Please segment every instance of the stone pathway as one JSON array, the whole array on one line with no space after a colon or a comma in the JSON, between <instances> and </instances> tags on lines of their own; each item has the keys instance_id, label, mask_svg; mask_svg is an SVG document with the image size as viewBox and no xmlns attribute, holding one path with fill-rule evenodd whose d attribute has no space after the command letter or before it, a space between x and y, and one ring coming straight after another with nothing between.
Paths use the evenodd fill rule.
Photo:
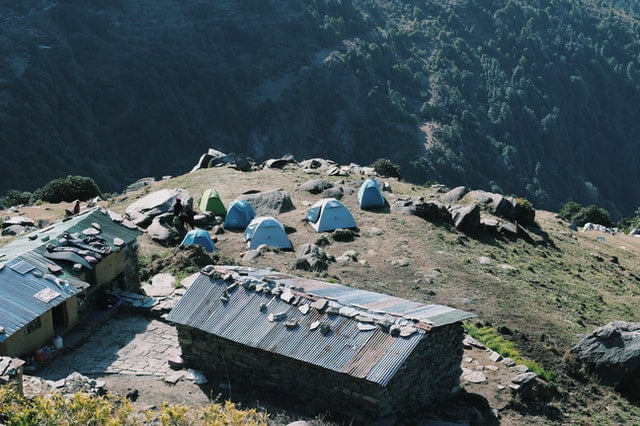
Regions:
<instances>
[{"instance_id":1,"label":"stone pathway","mask_svg":"<svg viewBox=\"0 0 640 426\"><path fill-rule=\"evenodd\" d=\"M178 343L177 334L175 327L151 318L120 313L103 325L79 347L57 358L39 372L38 376L51 380L58 380L67 376L75 371L88 376L99 376L113 374L140 376L154 376L162 379L173 372L168 365L168 359L181 353Z\"/></svg>"}]
</instances>

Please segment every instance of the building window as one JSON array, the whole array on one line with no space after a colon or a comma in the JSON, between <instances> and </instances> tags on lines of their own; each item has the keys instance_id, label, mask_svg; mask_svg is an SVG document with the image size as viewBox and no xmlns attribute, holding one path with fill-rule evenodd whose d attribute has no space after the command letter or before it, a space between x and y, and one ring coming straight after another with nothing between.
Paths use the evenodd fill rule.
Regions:
<instances>
[{"instance_id":1,"label":"building window","mask_svg":"<svg viewBox=\"0 0 640 426\"><path fill-rule=\"evenodd\" d=\"M29 334L33 332L41 327L41 321L40 317L39 317L27 324L25 331L25 334Z\"/></svg>"}]
</instances>

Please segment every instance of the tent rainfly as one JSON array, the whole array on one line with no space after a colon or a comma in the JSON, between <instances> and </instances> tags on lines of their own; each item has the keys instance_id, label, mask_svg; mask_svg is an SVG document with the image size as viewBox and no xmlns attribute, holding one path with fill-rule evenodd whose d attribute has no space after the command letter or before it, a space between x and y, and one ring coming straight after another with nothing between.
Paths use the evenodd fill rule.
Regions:
<instances>
[{"instance_id":1,"label":"tent rainfly","mask_svg":"<svg viewBox=\"0 0 640 426\"><path fill-rule=\"evenodd\" d=\"M246 200L234 200L229 206L224 222L224 228L229 229L245 229L256 215L252 206Z\"/></svg>"},{"instance_id":2,"label":"tent rainfly","mask_svg":"<svg viewBox=\"0 0 640 426\"><path fill-rule=\"evenodd\" d=\"M278 220L270 216L261 216L253 219L244 232L244 239L247 243L249 249L255 249L261 245L265 244L271 247L276 247L282 249L292 249L292 244L288 238L283 226Z\"/></svg>"},{"instance_id":3,"label":"tent rainfly","mask_svg":"<svg viewBox=\"0 0 640 426\"><path fill-rule=\"evenodd\" d=\"M210 212L214 215L219 216L226 216L226 209L222 201L218 192L214 189L208 189L203 193L199 203L199 207L200 211L205 212Z\"/></svg>"},{"instance_id":4,"label":"tent rainfly","mask_svg":"<svg viewBox=\"0 0 640 426\"><path fill-rule=\"evenodd\" d=\"M359 205L361 209L374 208L380 208L385 206L385 200L378 184L375 180L371 179L366 179L362 184L359 189L358 194L358 199Z\"/></svg>"},{"instance_id":5,"label":"tent rainfly","mask_svg":"<svg viewBox=\"0 0 640 426\"><path fill-rule=\"evenodd\" d=\"M357 225L353 217L344 204L334 198L327 198L318 201L308 209L305 218L317 232L329 232L338 229L356 228Z\"/></svg>"},{"instance_id":6,"label":"tent rainfly","mask_svg":"<svg viewBox=\"0 0 640 426\"><path fill-rule=\"evenodd\" d=\"M215 245L208 232L204 230L200 229L195 229L188 232L181 243L181 245L200 245L208 252L216 251L217 249Z\"/></svg>"}]
</instances>

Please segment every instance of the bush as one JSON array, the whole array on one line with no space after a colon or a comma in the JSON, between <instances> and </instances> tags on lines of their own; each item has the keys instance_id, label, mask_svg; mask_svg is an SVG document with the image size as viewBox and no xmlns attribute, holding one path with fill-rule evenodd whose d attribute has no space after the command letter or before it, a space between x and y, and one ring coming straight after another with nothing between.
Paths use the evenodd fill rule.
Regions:
<instances>
[{"instance_id":1,"label":"bush","mask_svg":"<svg viewBox=\"0 0 640 426\"><path fill-rule=\"evenodd\" d=\"M90 177L76 176L69 175L65 178L54 179L35 191L33 195L35 199L39 199L47 202L56 203L64 201L70 202L76 199L82 200L86 200L100 195L100 190L95 182Z\"/></svg>"},{"instance_id":2,"label":"bush","mask_svg":"<svg viewBox=\"0 0 640 426\"><path fill-rule=\"evenodd\" d=\"M33 193L26 191L8 190L3 197L0 197L0 204L4 205L8 207L10 206L14 206L22 204L29 204Z\"/></svg>"},{"instance_id":3,"label":"bush","mask_svg":"<svg viewBox=\"0 0 640 426\"><path fill-rule=\"evenodd\" d=\"M559 216L580 226L590 222L608 227L613 226L613 223L607 210L593 205L586 207L572 201L569 201L560 209Z\"/></svg>"},{"instance_id":4,"label":"bush","mask_svg":"<svg viewBox=\"0 0 640 426\"><path fill-rule=\"evenodd\" d=\"M568 201L560 210L558 214L562 218L568 221L572 221L573 216L577 214L584 207L578 203L572 201Z\"/></svg>"},{"instance_id":5,"label":"bush","mask_svg":"<svg viewBox=\"0 0 640 426\"><path fill-rule=\"evenodd\" d=\"M535 210L532 203L528 200L524 198L516 198L517 205L516 212L516 219L520 224L525 225L533 225L535 220Z\"/></svg>"},{"instance_id":6,"label":"bush","mask_svg":"<svg viewBox=\"0 0 640 426\"><path fill-rule=\"evenodd\" d=\"M384 177L392 177L401 178L401 167L390 160L385 158L378 158L372 165L376 173Z\"/></svg>"}]
</instances>

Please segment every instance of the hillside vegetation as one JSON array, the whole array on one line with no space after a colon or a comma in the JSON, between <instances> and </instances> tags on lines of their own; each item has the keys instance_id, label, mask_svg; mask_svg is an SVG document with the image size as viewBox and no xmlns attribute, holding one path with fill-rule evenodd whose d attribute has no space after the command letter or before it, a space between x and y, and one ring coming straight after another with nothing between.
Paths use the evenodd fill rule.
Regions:
<instances>
[{"instance_id":1,"label":"hillside vegetation","mask_svg":"<svg viewBox=\"0 0 640 426\"><path fill-rule=\"evenodd\" d=\"M382 153L403 166L405 176L415 182L441 181L527 197L538 207L556 210L568 200L605 207L617 218L630 215L640 204L640 195L626 189L639 186L640 47L638 9L634 2L578 0L525 1L337 0L232 0L209 1L129 0L84 2L76 0L27 0L0 5L0 144L3 148L1 189L32 190L50 180L70 173L93 177L104 191L119 190L141 175L179 174L209 145L252 156L259 160L291 151L298 159L320 156L369 164Z\"/></svg>"}]
</instances>

